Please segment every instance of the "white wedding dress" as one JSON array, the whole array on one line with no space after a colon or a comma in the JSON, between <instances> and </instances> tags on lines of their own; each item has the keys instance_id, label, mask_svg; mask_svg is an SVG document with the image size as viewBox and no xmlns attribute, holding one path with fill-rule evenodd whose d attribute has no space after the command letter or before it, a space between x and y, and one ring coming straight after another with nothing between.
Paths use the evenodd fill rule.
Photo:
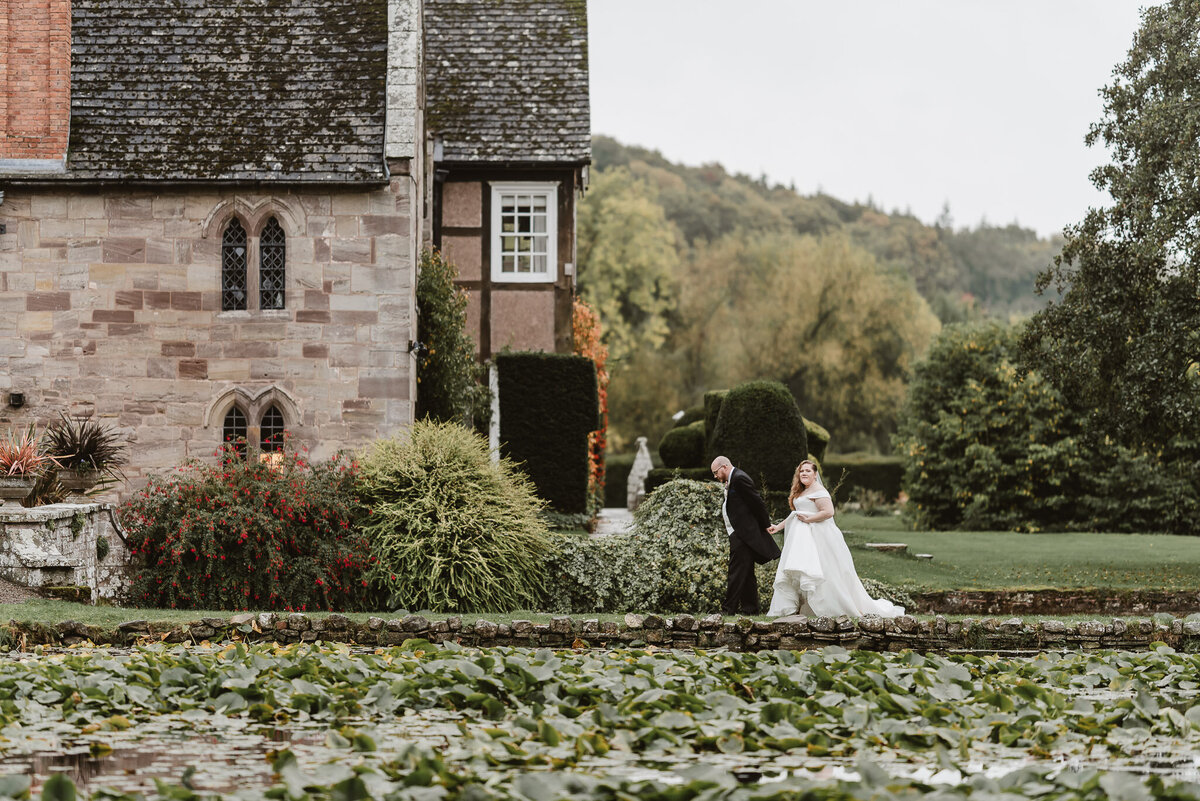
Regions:
<instances>
[{"instance_id":1,"label":"white wedding dress","mask_svg":"<svg viewBox=\"0 0 1200 801\"><path fill-rule=\"evenodd\" d=\"M772 600L768 614L774 618L797 614L826 617L875 615L889 618L904 614L904 608L883 599L874 599L869 596L856 572L851 554L842 533L832 518L811 524L802 522L794 512L786 519L784 544L774 582ZM817 513L816 498L831 498L823 487L796 498L793 504L798 512Z\"/></svg>"}]
</instances>

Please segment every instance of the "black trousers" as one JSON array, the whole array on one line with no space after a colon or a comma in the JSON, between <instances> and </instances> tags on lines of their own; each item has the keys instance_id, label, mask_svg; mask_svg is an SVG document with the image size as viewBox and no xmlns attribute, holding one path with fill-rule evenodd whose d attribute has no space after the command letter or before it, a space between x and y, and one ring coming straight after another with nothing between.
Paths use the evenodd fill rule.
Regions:
<instances>
[{"instance_id":1,"label":"black trousers","mask_svg":"<svg viewBox=\"0 0 1200 801\"><path fill-rule=\"evenodd\" d=\"M740 613L756 616L759 612L758 592L753 554L749 547L735 534L729 537L730 549L730 558L727 591L723 609L725 614L734 615Z\"/></svg>"}]
</instances>

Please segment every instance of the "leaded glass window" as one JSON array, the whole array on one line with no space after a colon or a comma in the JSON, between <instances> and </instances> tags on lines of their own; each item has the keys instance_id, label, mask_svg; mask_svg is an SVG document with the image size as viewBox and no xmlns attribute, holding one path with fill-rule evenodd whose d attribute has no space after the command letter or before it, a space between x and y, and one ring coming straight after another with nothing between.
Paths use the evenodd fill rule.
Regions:
<instances>
[{"instance_id":1,"label":"leaded glass window","mask_svg":"<svg viewBox=\"0 0 1200 801\"><path fill-rule=\"evenodd\" d=\"M275 217L270 217L260 236L260 267L259 271L260 285L260 309L285 309L285 282L286 274L285 263L286 249L284 232Z\"/></svg>"},{"instance_id":2,"label":"leaded glass window","mask_svg":"<svg viewBox=\"0 0 1200 801\"><path fill-rule=\"evenodd\" d=\"M263 414L260 425L261 451L265 453L282 451L284 444L284 418L278 407L272 405Z\"/></svg>"},{"instance_id":3,"label":"leaded glass window","mask_svg":"<svg viewBox=\"0 0 1200 801\"><path fill-rule=\"evenodd\" d=\"M221 275L222 297L222 311L245 310L247 306L247 241L246 232L240 221L235 216L225 228L222 241L222 270Z\"/></svg>"},{"instance_id":4,"label":"leaded glass window","mask_svg":"<svg viewBox=\"0 0 1200 801\"><path fill-rule=\"evenodd\" d=\"M239 458L245 458L247 443L247 417L240 408L234 406L225 414L222 431L223 442L230 445L234 454Z\"/></svg>"}]
</instances>

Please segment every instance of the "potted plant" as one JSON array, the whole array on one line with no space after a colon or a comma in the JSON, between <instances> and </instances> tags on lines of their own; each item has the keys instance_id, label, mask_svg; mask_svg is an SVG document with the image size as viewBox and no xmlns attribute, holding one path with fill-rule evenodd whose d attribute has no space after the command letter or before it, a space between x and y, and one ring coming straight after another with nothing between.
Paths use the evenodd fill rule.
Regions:
<instances>
[{"instance_id":1,"label":"potted plant","mask_svg":"<svg viewBox=\"0 0 1200 801\"><path fill-rule=\"evenodd\" d=\"M0 441L0 499L4 506L17 506L30 494L40 474L48 467L56 463L53 457L43 452L41 446L41 440L32 424L23 434L17 434L10 430Z\"/></svg>"},{"instance_id":2,"label":"potted plant","mask_svg":"<svg viewBox=\"0 0 1200 801\"><path fill-rule=\"evenodd\" d=\"M47 433L48 449L58 467L57 474L58 483L71 494L82 495L102 481L109 483L120 478L119 467L125 463L124 446L118 434L110 428L91 419L70 418L60 412L60 420L54 423Z\"/></svg>"}]
</instances>

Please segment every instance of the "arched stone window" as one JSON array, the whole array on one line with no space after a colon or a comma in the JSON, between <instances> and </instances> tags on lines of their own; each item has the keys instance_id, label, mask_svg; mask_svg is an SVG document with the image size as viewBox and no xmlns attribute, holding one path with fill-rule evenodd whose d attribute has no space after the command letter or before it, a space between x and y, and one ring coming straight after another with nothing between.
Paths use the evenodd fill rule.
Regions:
<instances>
[{"instance_id":1,"label":"arched stone window","mask_svg":"<svg viewBox=\"0 0 1200 801\"><path fill-rule=\"evenodd\" d=\"M286 240L284 232L277 219L273 215L265 225L260 236L259 247L260 264L259 269L260 290L259 305L261 309L285 309L286 267Z\"/></svg>"},{"instance_id":2,"label":"arched stone window","mask_svg":"<svg viewBox=\"0 0 1200 801\"><path fill-rule=\"evenodd\" d=\"M237 217L233 217L224 230L222 240L222 265L221 278L222 296L221 307L223 311L247 309L247 238L245 229Z\"/></svg>"},{"instance_id":3,"label":"arched stone window","mask_svg":"<svg viewBox=\"0 0 1200 801\"><path fill-rule=\"evenodd\" d=\"M285 421L282 412L273 403L263 414L260 423L260 448L263 453L278 452L283 451L284 443Z\"/></svg>"},{"instance_id":4,"label":"arched stone window","mask_svg":"<svg viewBox=\"0 0 1200 801\"><path fill-rule=\"evenodd\" d=\"M233 449L239 458L245 458L247 446L247 418L243 411L236 405L231 407L224 417L222 431L222 442L232 444Z\"/></svg>"},{"instance_id":5,"label":"arched stone window","mask_svg":"<svg viewBox=\"0 0 1200 801\"><path fill-rule=\"evenodd\" d=\"M237 454L281 452L285 446L284 434L298 434L302 443L305 431L300 410L295 398L277 385L253 387L230 387L214 397L204 412L204 427L216 429L219 424L222 443L241 441Z\"/></svg>"}]
</instances>

